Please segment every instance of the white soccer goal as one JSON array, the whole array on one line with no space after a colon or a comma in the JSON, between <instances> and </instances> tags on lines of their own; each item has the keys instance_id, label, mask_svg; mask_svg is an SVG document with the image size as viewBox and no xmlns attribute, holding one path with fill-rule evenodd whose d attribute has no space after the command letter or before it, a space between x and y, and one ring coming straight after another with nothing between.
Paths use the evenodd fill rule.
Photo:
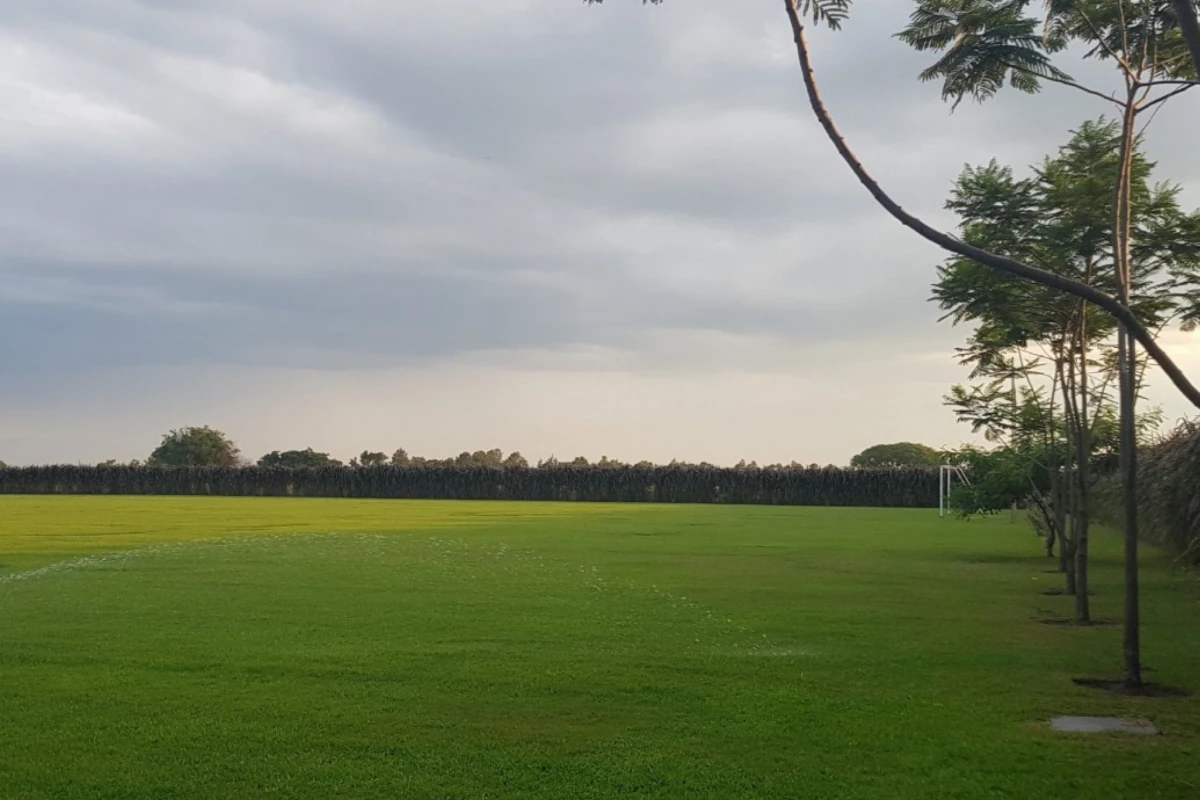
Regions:
<instances>
[{"instance_id":1,"label":"white soccer goal","mask_svg":"<svg viewBox=\"0 0 1200 800\"><path fill-rule=\"evenodd\" d=\"M948 502L953 482L957 479L960 483L970 485L970 480L962 466L943 464L939 470L939 517L944 517L948 509Z\"/></svg>"}]
</instances>

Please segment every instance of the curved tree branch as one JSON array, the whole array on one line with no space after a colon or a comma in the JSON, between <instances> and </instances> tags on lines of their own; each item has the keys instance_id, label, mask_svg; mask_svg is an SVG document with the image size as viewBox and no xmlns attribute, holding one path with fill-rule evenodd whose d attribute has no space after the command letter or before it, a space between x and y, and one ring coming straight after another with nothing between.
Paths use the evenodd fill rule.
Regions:
<instances>
[{"instance_id":1,"label":"curved tree branch","mask_svg":"<svg viewBox=\"0 0 1200 800\"><path fill-rule=\"evenodd\" d=\"M1000 62L1009 69L1031 76L1039 80L1045 80L1079 90L1114 104L1122 109L1125 105L1115 98L1080 84L1072 80L1060 78L1050 75L1040 75L1007 62Z\"/></svg>"},{"instance_id":2,"label":"curved tree branch","mask_svg":"<svg viewBox=\"0 0 1200 800\"><path fill-rule=\"evenodd\" d=\"M784 0L793 33L807 94L815 115L838 152L864 187L885 210L903 225L944 249L975 261L989 268L1022 278L1078 297L1104 309L1126 327L1132 335L1146 350L1178 389L1196 406L1200 408L1200 392L1188 379L1132 311L1112 296L1092 286L1001 256L982 250L935 229L906 211L887 194L862 165L841 135L821 97L812 66L804 25L798 4L802 0Z\"/></svg>"},{"instance_id":3,"label":"curved tree branch","mask_svg":"<svg viewBox=\"0 0 1200 800\"><path fill-rule=\"evenodd\" d=\"M1141 105L1138 110L1140 112L1158 106L1162 103L1200 84L1194 83L1189 83L1180 86L1162 96Z\"/></svg>"}]
</instances>

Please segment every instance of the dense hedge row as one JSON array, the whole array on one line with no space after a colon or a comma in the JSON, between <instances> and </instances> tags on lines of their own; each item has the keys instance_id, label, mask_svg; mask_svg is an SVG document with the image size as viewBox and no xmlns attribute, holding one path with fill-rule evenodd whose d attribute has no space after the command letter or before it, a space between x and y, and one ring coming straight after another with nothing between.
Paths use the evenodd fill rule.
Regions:
<instances>
[{"instance_id":1,"label":"dense hedge row","mask_svg":"<svg viewBox=\"0 0 1200 800\"><path fill-rule=\"evenodd\" d=\"M929 468L885 469L792 468L779 470L730 469L690 466L632 467L607 468L562 466L552 468L420 467L312 468L308 469L98 466L50 466L0 469L0 494L83 494L284 496L385 498L536 500L619 502L714 503L839 506L936 507L938 500L938 470Z\"/></svg>"},{"instance_id":2,"label":"dense hedge row","mask_svg":"<svg viewBox=\"0 0 1200 800\"><path fill-rule=\"evenodd\" d=\"M1200 426L1186 423L1160 444L1140 450L1138 463L1139 531L1142 538L1167 550L1193 565L1200 565ZM1111 470L1097 481L1093 494L1093 512L1097 519L1119 530L1123 527L1121 477Z\"/></svg>"}]
</instances>

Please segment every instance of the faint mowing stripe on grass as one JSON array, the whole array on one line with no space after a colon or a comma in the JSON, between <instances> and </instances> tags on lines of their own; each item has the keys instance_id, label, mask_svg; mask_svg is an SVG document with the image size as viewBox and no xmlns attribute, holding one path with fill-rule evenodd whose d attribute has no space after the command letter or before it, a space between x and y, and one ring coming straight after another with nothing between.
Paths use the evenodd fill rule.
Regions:
<instances>
[{"instance_id":1,"label":"faint mowing stripe on grass","mask_svg":"<svg viewBox=\"0 0 1200 800\"><path fill-rule=\"evenodd\" d=\"M209 569L223 570L222 563L249 569L250 573L288 565L303 570L294 577L300 582L309 570L345 576L360 582L368 577L375 583L440 594L452 604L440 611L454 617L454 603L494 603L493 614L506 605L518 607L518 612L544 621L547 635L562 635L553 622L565 613L585 622L578 633L610 654L660 652L665 656L690 653L710 656L782 654L784 647L754 633L730 614L681 594L611 574L592 564L558 559L535 550L513 548L503 542L477 542L441 535L413 537L374 533L340 533L332 532L228 537L188 542L167 542L139 548L83 556L0 577L5 596L18 586L55 578L79 578L105 571L122 572L148 568L161 559L204 561ZM266 559L262 567L245 561L250 557ZM321 586L320 575L313 575L312 586Z\"/></svg>"},{"instance_id":2,"label":"faint mowing stripe on grass","mask_svg":"<svg viewBox=\"0 0 1200 800\"><path fill-rule=\"evenodd\" d=\"M240 536L185 542L165 542L131 549L106 552L77 557L30 570L0 575L0 586L17 584L69 573L118 567L125 567L135 560L149 557L192 553L203 549L244 547L273 540L297 541L339 535L335 533L321 534L276 534L254 537Z\"/></svg>"}]
</instances>

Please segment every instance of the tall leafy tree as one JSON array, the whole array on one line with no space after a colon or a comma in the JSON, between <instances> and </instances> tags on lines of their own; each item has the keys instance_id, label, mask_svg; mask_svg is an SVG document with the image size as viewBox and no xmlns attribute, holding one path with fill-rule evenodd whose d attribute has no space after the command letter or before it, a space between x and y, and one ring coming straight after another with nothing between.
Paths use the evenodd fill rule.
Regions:
<instances>
[{"instance_id":1,"label":"tall leafy tree","mask_svg":"<svg viewBox=\"0 0 1200 800\"><path fill-rule=\"evenodd\" d=\"M793 33L805 88L813 111L833 145L859 181L889 214L925 239L953 253L971 259L991 269L1070 294L1110 312L1149 353L1176 387L1194 404L1200 407L1200 389L1193 385L1157 341L1154 334L1118 296L1080 281L1044 270L1019 259L1007 257L970 244L937 229L902 208L867 171L839 131L821 95L807 40L807 18L839 28L850 3L840 3L842 13L835 18L813 14L809 4L795 0L785 0L785 8ZM947 1L939 4L948 16L960 11L994 11L998 29L991 37L984 36L984 23L971 16L960 16L958 26L948 26L952 37L942 45L951 49L982 43L987 48L997 36L1003 38L1003 46L992 47L997 54L1021 49L1020 71L1004 73L1015 87L1034 92L1045 81L1071 81L1048 61L1044 53L1030 52L1039 46L1025 23L1014 21L1007 9L1026 10L1030 0L1013 0L1007 3L965 0L958 2ZM979 60L961 59L957 64L982 82L980 92L970 94L984 99L999 88L995 70L982 66ZM1145 102L1159 104L1167 97L1193 85L1187 81ZM1048 39L1047 49L1062 50L1068 38L1066 33ZM956 78L951 84L953 92L966 91L967 80ZM1056 14L1076 4L1055 2L1051 11ZM927 44L934 49L944 40L931 34ZM1146 88L1160 88L1166 85L1164 80ZM963 33L961 42L953 37L955 30ZM918 10L929 4L921 0Z\"/></svg>"}]
</instances>

